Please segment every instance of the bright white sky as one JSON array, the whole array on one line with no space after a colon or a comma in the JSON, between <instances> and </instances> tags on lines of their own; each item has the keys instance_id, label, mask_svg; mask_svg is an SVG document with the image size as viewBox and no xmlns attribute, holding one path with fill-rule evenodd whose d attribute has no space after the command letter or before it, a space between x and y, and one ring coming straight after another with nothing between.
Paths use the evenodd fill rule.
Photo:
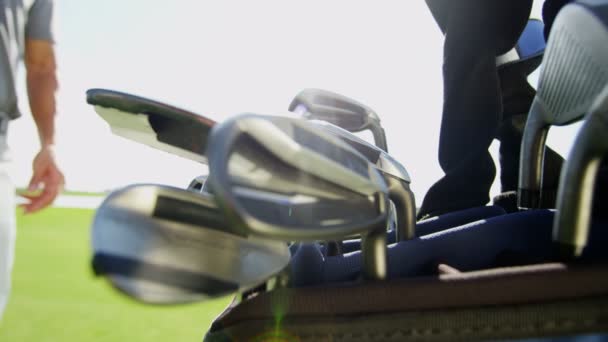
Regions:
<instances>
[{"instance_id":1,"label":"bright white sky","mask_svg":"<svg viewBox=\"0 0 608 342\"><path fill-rule=\"evenodd\" d=\"M165 102L209 116L218 121L243 112L274 114L285 112L292 98L302 89L310 87L322 88L343 94L366 104L379 113L387 134L389 151L411 174L416 197L419 202L432 184L443 175L436 158L441 109L442 89L441 75L442 37L423 1L387 0L383 1L327 0L292 1L284 0L236 1L166 0L58 0L57 5L57 51L61 89L58 94L58 154L67 179L67 188L77 190L105 190L136 182L151 182L186 186L192 178L207 171L205 167L112 135L108 127L85 101L85 91L90 88L105 88L123 91ZM31 117L25 115L9 129L17 185L25 185L30 177L30 162L38 147L35 130ZM564 135L548 141L567 146ZM28 113L23 95L23 112Z\"/></svg>"}]
</instances>

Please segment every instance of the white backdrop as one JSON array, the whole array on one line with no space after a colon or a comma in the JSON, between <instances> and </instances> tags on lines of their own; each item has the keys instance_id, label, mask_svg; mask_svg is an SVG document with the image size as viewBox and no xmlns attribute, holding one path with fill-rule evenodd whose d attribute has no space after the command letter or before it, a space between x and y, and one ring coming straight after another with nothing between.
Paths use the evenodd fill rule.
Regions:
<instances>
[{"instance_id":1,"label":"white backdrop","mask_svg":"<svg viewBox=\"0 0 608 342\"><path fill-rule=\"evenodd\" d=\"M85 102L85 89L99 87L124 91L166 102L210 116L218 120L243 112L277 114L285 111L293 96L303 88L312 87L328 89L359 100L379 112L386 131L390 153L407 168L413 179L413 188L418 201L442 174L436 160L442 95L441 82L442 37L423 1L398 1L311 0L306 2L282 0L240 1L162 0L62 0L57 2L57 46L61 88L59 94L58 143L59 157L66 175L68 188L79 190L104 190L135 182L156 182L186 187L192 177L205 172L205 167L137 144L112 135L105 124ZM30 174L30 161L37 149L35 130L31 118L27 116L14 123L10 131L9 141L12 147L15 175L18 185L26 184ZM567 151L570 133L550 134L550 142Z\"/></svg>"}]
</instances>

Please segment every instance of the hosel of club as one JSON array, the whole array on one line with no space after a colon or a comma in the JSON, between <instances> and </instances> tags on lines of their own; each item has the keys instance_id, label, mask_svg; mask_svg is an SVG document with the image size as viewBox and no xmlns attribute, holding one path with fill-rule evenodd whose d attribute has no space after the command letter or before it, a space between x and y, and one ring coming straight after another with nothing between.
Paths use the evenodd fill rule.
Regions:
<instances>
[{"instance_id":1,"label":"hosel of club","mask_svg":"<svg viewBox=\"0 0 608 342\"><path fill-rule=\"evenodd\" d=\"M384 129L381 127L379 121L377 124L373 124L370 126L370 130L372 133L374 138L374 142L377 147L383 150L388 153L387 143L386 136Z\"/></svg>"},{"instance_id":2,"label":"hosel of club","mask_svg":"<svg viewBox=\"0 0 608 342\"><path fill-rule=\"evenodd\" d=\"M387 250L386 245L387 241L386 234L386 227L380 226L362 237L361 245L362 249L363 277L370 280L382 280L386 279L387 273Z\"/></svg>"},{"instance_id":3,"label":"hosel of club","mask_svg":"<svg viewBox=\"0 0 608 342\"><path fill-rule=\"evenodd\" d=\"M388 270L387 251L387 232L385 224L378 224L370 229L366 234L362 235L361 240L362 270L363 278L371 280L382 280L386 279ZM388 212L388 199L385 197L380 204L384 208L385 212Z\"/></svg>"},{"instance_id":4,"label":"hosel of club","mask_svg":"<svg viewBox=\"0 0 608 342\"><path fill-rule=\"evenodd\" d=\"M608 136L606 132L607 123L598 115L592 111L580 129L575 142L570 153L568 161L561 173L556 214L554 218L553 239L558 258L562 261L570 261L581 256L588 241L590 229L593 204L593 197L598 170L608 148ZM607 108L604 112L608 114L608 86L605 91Z\"/></svg>"},{"instance_id":5,"label":"hosel of club","mask_svg":"<svg viewBox=\"0 0 608 342\"><path fill-rule=\"evenodd\" d=\"M531 106L522 139L522 150L520 156L520 163L518 187L518 208L535 209L543 207L541 195L544 156L545 150L545 143L547 138L549 127L544 118L544 106L536 99Z\"/></svg>"},{"instance_id":6,"label":"hosel of club","mask_svg":"<svg viewBox=\"0 0 608 342\"><path fill-rule=\"evenodd\" d=\"M392 200L395 205L397 216L396 241L402 241L411 239L415 237L416 212L414 195L406 182L400 179L384 173L384 178L389 189L389 199Z\"/></svg>"}]
</instances>

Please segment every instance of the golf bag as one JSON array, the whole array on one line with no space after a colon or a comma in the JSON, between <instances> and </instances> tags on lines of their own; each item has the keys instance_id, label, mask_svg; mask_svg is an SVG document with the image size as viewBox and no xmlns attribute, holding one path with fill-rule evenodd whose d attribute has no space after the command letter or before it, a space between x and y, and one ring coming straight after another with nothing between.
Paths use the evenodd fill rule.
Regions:
<instances>
[{"instance_id":1,"label":"golf bag","mask_svg":"<svg viewBox=\"0 0 608 342\"><path fill-rule=\"evenodd\" d=\"M344 255L323 257L323 245L300 244L292 257L292 264L299 279L307 279L299 286L262 290L234 303L217 318L205 336L205 341L258 341L269 340L302 341L473 341L531 339L537 341L608 340L608 274L606 244L608 237L607 221L590 213L593 192L607 190L594 187L598 164L608 148L607 116L608 110L608 1L582 1L566 7L557 18L544 56L537 96L531 109L525 129L519 191L526 199L542 193L541 169L546 131L552 125L563 125L580 120L584 122L563 171L559 190L557 211L534 208L540 201L522 202L529 208L516 213L496 216L442 230L423 231L423 222L417 223L417 238L388 245L388 278L382 281L361 281L362 254L355 246Z\"/></svg>"},{"instance_id":2,"label":"golf bag","mask_svg":"<svg viewBox=\"0 0 608 342\"><path fill-rule=\"evenodd\" d=\"M520 58L503 66L532 71L543 58L537 96L528 116L523 140L520 176L520 211L508 214L498 206L473 208L414 223L415 205L409 189L410 177L385 155L387 148L379 130L373 135L382 148L369 147L341 131L312 123L248 114L220 123L152 101L110 91L90 90L88 100L119 134L210 165L210 177L198 177L186 191L141 185L117 191L99 210L94 226L94 269L131 297L150 303L186 302L237 292L233 302L213 323L204 336L204 341L475 341L529 339L548 341L589 335L598 340L608 338L608 232L607 221L591 212L593 191L606 191L594 187L597 168L608 147L608 0L585 0L566 6L557 18L547 47L529 44L540 31L536 21L518 42ZM537 208L542 191L541 171L546 133L550 125L565 125L577 121L584 122L562 173L556 211ZM369 109L329 94L310 89L291 107L303 109L310 120L321 116L330 121L338 106L355 116ZM200 138L178 133L184 119ZM246 263L249 252L268 259L268 263ZM298 215L314 202L320 210ZM349 127L368 128L375 119ZM121 226L107 233L105 227L112 222ZM146 198L155 200L136 206L128 206ZM139 225L129 220L135 212L141 220ZM137 241L138 251L125 241ZM280 188L289 184L291 193ZM201 250L200 240L210 251ZM214 258L212 248L222 255Z\"/></svg>"}]
</instances>

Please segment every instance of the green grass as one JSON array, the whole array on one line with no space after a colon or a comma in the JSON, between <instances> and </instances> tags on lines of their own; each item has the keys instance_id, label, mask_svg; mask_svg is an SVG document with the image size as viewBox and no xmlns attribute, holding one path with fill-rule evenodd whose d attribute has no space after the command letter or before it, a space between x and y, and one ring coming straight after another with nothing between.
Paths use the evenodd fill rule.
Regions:
<instances>
[{"instance_id":1,"label":"green grass","mask_svg":"<svg viewBox=\"0 0 608 342\"><path fill-rule=\"evenodd\" d=\"M105 196L109 193L99 192L90 192L80 191L66 190L62 192L62 195L77 196L81 196L90 197L88 196L94 197Z\"/></svg>"},{"instance_id":2,"label":"green grass","mask_svg":"<svg viewBox=\"0 0 608 342\"><path fill-rule=\"evenodd\" d=\"M65 190L60 193L63 195L75 196L94 197L105 196L109 193L103 192L95 192L79 191L69 190ZM22 188L20 187L16 189L16 193L22 192L26 192L26 188Z\"/></svg>"},{"instance_id":3,"label":"green grass","mask_svg":"<svg viewBox=\"0 0 608 342\"><path fill-rule=\"evenodd\" d=\"M90 269L89 233L93 210L52 208L35 215L25 216L18 214L18 232L15 267L13 273L13 289L8 306L0 326L0 341L6 342L53 341L201 341L213 318L217 316L229 302L229 297L203 303L182 306L160 307L142 305L116 292L104 280L94 277Z\"/></svg>"}]
</instances>

